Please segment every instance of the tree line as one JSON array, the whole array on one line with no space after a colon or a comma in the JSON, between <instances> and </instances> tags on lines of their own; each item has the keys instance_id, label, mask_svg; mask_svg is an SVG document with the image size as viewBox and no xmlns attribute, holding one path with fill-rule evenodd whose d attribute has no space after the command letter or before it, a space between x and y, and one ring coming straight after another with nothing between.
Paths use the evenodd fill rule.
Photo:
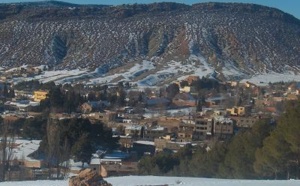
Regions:
<instances>
[{"instance_id":1,"label":"tree line","mask_svg":"<svg viewBox=\"0 0 300 186\"><path fill-rule=\"evenodd\" d=\"M68 170L68 161L70 158L83 163L89 163L93 153L95 153L98 149L102 149L108 151L118 147L118 138L113 137L111 128L109 128L103 123L98 121L92 124L88 119L79 118L63 119L55 119L48 113L43 113L43 114L34 118L20 119L14 120L2 119L0 116L0 133L1 137L0 146L0 181L5 179L5 175L7 175L8 171L11 167L9 161L12 161L13 156L14 140L20 137L30 140L36 139L37 140L41 140L39 149L29 156L38 159L43 159L49 171L49 178L53 178L54 173L58 174L54 178L59 178L64 176L60 173L67 172L60 169Z\"/></svg>"}]
</instances>

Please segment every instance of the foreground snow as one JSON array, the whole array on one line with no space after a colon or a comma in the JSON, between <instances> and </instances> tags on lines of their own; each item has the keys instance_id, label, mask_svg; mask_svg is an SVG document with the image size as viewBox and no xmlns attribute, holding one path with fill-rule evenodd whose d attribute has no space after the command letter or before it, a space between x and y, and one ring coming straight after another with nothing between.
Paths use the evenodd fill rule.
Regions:
<instances>
[{"instance_id":1,"label":"foreground snow","mask_svg":"<svg viewBox=\"0 0 300 186\"><path fill-rule=\"evenodd\" d=\"M179 177L169 177L147 176L126 176L124 177L113 177L105 179L114 186L133 186L140 185L138 186L164 185L175 186L175 185L198 186L254 186L252 185L259 186L300 186L300 180L283 180L279 181L275 180L236 180L214 179L197 178ZM0 183L0 186L59 186L68 186L68 180L64 180L62 181L36 181L14 182L4 182Z\"/></svg>"}]
</instances>

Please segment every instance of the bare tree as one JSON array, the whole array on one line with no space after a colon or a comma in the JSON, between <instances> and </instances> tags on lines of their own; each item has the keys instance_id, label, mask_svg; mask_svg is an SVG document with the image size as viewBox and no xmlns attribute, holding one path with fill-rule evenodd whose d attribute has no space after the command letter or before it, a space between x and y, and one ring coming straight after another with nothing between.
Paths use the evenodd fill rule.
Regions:
<instances>
[{"instance_id":1,"label":"bare tree","mask_svg":"<svg viewBox=\"0 0 300 186\"><path fill-rule=\"evenodd\" d=\"M58 168L59 164L59 135L58 124L58 120L51 118L49 118L47 122L47 159L48 169L49 167L48 175L49 179L52 179L53 177L52 171L55 166ZM57 176L59 176L59 174L57 171Z\"/></svg>"},{"instance_id":2,"label":"bare tree","mask_svg":"<svg viewBox=\"0 0 300 186\"><path fill-rule=\"evenodd\" d=\"M3 119L0 124L1 126L1 150L0 159L1 163L0 168L0 181L6 181L4 180L10 179L10 162L13 158L13 149L15 138L14 130L11 130L11 128L13 124L12 120L8 119ZM8 179L6 179L6 175L8 172L7 178Z\"/></svg>"}]
</instances>

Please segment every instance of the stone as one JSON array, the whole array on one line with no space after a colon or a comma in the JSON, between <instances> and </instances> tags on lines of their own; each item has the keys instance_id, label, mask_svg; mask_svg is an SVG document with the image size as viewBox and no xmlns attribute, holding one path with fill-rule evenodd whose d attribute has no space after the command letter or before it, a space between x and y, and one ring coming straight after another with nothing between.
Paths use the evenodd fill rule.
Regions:
<instances>
[{"instance_id":1,"label":"stone","mask_svg":"<svg viewBox=\"0 0 300 186\"><path fill-rule=\"evenodd\" d=\"M69 182L69 186L112 186L111 184L107 182L99 175L98 175L96 171L89 169L85 169L81 171L80 171L78 175L79 176L74 176L70 178Z\"/></svg>"}]
</instances>

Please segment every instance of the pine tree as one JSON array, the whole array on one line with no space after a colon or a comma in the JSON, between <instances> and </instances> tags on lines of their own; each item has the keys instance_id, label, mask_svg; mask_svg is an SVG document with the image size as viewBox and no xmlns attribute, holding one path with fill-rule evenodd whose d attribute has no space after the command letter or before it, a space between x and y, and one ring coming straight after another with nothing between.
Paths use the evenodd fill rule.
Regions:
<instances>
[{"instance_id":1,"label":"pine tree","mask_svg":"<svg viewBox=\"0 0 300 186\"><path fill-rule=\"evenodd\" d=\"M279 175L281 179L282 178L289 178L291 175L295 178L299 178L300 146L300 101L293 103L293 102L288 104L286 112L281 116L275 129L268 138L266 138L263 144L263 147L256 152L256 156L255 169L258 173L262 173L266 176L274 175L276 179Z\"/></svg>"}]
</instances>

